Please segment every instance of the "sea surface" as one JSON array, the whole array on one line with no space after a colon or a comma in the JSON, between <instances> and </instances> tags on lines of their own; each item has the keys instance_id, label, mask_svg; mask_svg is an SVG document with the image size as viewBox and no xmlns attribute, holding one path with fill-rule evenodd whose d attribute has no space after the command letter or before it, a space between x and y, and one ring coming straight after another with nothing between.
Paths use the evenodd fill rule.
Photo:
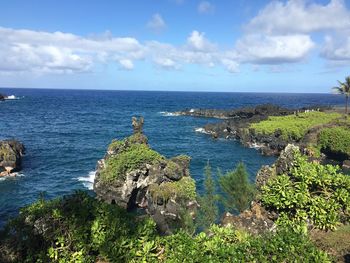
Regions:
<instances>
[{"instance_id":1,"label":"sea surface","mask_svg":"<svg viewBox=\"0 0 350 263\"><path fill-rule=\"evenodd\" d=\"M180 154L186 154L192 157L191 166L191 174L197 182L198 190L202 191L203 169L208 159L215 172L217 167L223 171L232 170L239 160L245 163L253 180L258 169L263 165L273 163L276 158L261 156L255 149L242 147L238 141L219 139L215 140L206 135L194 131L208 122L215 122L219 120L179 116L172 116L171 112L182 110L188 108L217 108L226 109L268 103L273 103L288 107L298 107L318 104L343 105L343 97L329 94L283 94L261 93L218 93L127 91L56 90L48 89L12 89L0 88L0 93L12 95L10 100L0 102L0 139L15 138L23 142L26 148L26 154L23 161L23 169L16 178L0 178L0 227L11 217L17 214L20 208L36 200L42 193L47 199L68 194L77 189L85 189L91 192L96 162L103 157L107 147L113 138L121 139L132 134L131 117L143 115L145 119L144 132L148 137L151 147L167 157L171 157Z\"/></svg>"}]
</instances>

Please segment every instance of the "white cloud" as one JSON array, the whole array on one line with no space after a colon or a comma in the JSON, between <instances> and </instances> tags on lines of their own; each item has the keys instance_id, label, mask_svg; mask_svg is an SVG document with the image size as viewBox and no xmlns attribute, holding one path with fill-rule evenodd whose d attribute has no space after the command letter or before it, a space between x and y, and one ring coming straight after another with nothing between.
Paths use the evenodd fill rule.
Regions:
<instances>
[{"instance_id":1,"label":"white cloud","mask_svg":"<svg viewBox=\"0 0 350 263\"><path fill-rule=\"evenodd\" d=\"M147 24L147 27L154 31L154 32L158 33L162 31L166 28L166 24L164 20L160 14L157 13L153 15L151 19Z\"/></svg>"},{"instance_id":2,"label":"white cloud","mask_svg":"<svg viewBox=\"0 0 350 263\"><path fill-rule=\"evenodd\" d=\"M0 71L30 71L38 73L69 73L82 72L92 70L94 63L100 62L105 63L109 61L118 61L122 59L130 60L143 58L145 49L135 38L114 38L110 36L102 38L85 38L73 34L58 32L53 33L28 30L18 30L0 27Z\"/></svg>"},{"instance_id":3,"label":"white cloud","mask_svg":"<svg viewBox=\"0 0 350 263\"><path fill-rule=\"evenodd\" d=\"M222 65L226 68L228 72L233 73L238 73L239 71L239 65L236 61L225 58L221 60Z\"/></svg>"},{"instance_id":4,"label":"white cloud","mask_svg":"<svg viewBox=\"0 0 350 263\"><path fill-rule=\"evenodd\" d=\"M190 48L197 51L210 51L214 49L215 45L210 42L205 37L205 33L201 33L195 30L196 31L193 31L189 37L188 36L187 42Z\"/></svg>"},{"instance_id":5,"label":"white cloud","mask_svg":"<svg viewBox=\"0 0 350 263\"><path fill-rule=\"evenodd\" d=\"M134 66L133 62L129 59L123 59L119 60L119 61L121 68L122 69L127 70L131 70L135 67Z\"/></svg>"},{"instance_id":6,"label":"white cloud","mask_svg":"<svg viewBox=\"0 0 350 263\"><path fill-rule=\"evenodd\" d=\"M350 36L347 34L343 36L339 36L336 38L333 36L326 36L325 39L324 44L321 51L321 56L329 60L333 65L337 65L341 66L348 65L350 64Z\"/></svg>"},{"instance_id":7,"label":"white cloud","mask_svg":"<svg viewBox=\"0 0 350 263\"><path fill-rule=\"evenodd\" d=\"M207 1L203 1L201 2L200 2L197 8L198 12L202 14L206 14L213 13L215 11L215 7L214 5Z\"/></svg>"},{"instance_id":8,"label":"white cloud","mask_svg":"<svg viewBox=\"0 0 350 263\"><path fill-rule=\"evenodd\" d=\"M164 69L168 69L171 70L175 69L179 69L179 65L173 60L171 58L163 57L157 57L159 58L155 58L154 61L156 65Z\"/></svg>"},{"instance_id":9,"label":"white cloud","mask_svg":"<svg viewBox=\"0 0 350 263\"><path fill-rule=\"evenodd\" d=\"M251 20L246 27L248 32L274 34L296 34L309 33L317 31L346 29L350 27L350 13L347 9L343 1L339 0L332 0L326 5L317 4L304 0L290 0L286 2L276 1L272 2L259 12L258 15Z\"/></svg>"},{"instance_id":10,"label":"white cloud","mask_svg":"<svg viewBox=\"0 0 350 263\"><path fill-rule=\"evenodd\" d=\"M314 44L309 35L296 35L274 36L248 35L237 41L235 50L238 59L243 62L249 62L255 64L278 64L298 62L298 61L303 60L314 46Z\"/></svg>"}]
</instances>

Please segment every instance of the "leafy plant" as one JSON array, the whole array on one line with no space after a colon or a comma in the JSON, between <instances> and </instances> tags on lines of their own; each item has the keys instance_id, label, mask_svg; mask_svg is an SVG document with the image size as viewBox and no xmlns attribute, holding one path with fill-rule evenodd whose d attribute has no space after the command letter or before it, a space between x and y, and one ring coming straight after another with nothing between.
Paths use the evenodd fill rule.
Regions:
<instances>
[{"instance_id":1,"label":"leafy plant","mask_svg":"<svg viewBox=\"0 0 350 263\"><path fill-rule=\"evenodd\" d=\"M261 199L264 205L276 211L281 215L276 223L282 226L289 225L306 233L307 223L312 223L316 228L325 229L335 229L340 222L340 214L343 213L346 219L349 220L350 213L350 177L339 173L339 168L329 165L323 165L308 162L306 157L296 151L293 168L286 174L280 175L270 180L262 189Z\"/></svg>"}]
</instances>

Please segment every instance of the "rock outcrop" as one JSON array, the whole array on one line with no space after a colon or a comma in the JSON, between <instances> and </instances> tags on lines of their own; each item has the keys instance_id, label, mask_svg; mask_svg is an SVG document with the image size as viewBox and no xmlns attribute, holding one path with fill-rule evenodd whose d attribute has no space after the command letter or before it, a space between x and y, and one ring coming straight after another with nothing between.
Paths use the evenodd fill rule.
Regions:
<instances>
[{"instance_id":1,"label":"rock outcrop","mask_svg":"<svg viewBox=\"0 0 350 263\"><path fill-rule=\"evenodd\" d=\"M225 213L221 220L221 224L226 227L234 227L238 229L242 229L252 234L261 234L268 231L270 232L275 231L276 227L274 223L276 215L269 212L258 203L257 202L253 202L250 209L245 210L241 214L237 215L233 215L229 213Z\"/></svg>"},{"instance_id":2,"label":"rock outcrop","mask_svg":"<svg viewBox=\"0 0 350 263\"><path fill-rule=\"evenodd\" d=\"M142 209L153 217L161 233L170 234L173 226L180 223L185 212L194 216L196 208L196 202L195 181L190 177L189 170L189 166L190 158L186 156L179 156L169 159L167 159L149 147L147 138L142 132L143 119L138 120L134 117L132 121L135 134L123 140L116 140L112 141L104 158L98 161L96 175L94 183L94 190L97 194L97 198L106 202L115 204L130 211L136 209Z\"/></svg>"},{"instance_id":3,"label":"rock outcrop","mask_svg":"<svg viewBox=\"0 0 350 263\"><path fill-rule=\"evenodd\" d=\"M1 101L5 100L7 96L5 96L5 95L0 93L0 101Z\"/></svg>"},{"instance_id":4,"label":"rock outcrop","mask_svg":"<svg viewBox=\"0 0 350 263\"><path fill-rule=\"evenodd\" d=\"M21 167L21 160L25 150L23 144L15 140L3 140L5 141L0 141L0 177L3 176L13 175L15 171L16 172L20 171Z\"/></svg>"}]
</instances>

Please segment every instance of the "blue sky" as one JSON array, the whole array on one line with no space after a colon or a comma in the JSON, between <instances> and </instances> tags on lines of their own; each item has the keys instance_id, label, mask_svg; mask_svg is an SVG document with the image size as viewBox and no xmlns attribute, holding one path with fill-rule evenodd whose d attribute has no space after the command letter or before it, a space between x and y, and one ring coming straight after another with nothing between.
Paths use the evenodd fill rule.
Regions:
<instances>
[{"instance_id":1,"label":"blue sky","mask_svg":"<svg viewBox=\"0 0 350 263\"><path fill-rule=\"evenodd\" d=\"M218 1L172 0L114 1L19 1L14 0L0 2L0 87L108 89L119 89L212 91L307 92L330 92L330 88L349 74L350 58L350 3L342 0L324 1L299 0L279 1L246 0Z\"/></svg>"}]
</instances>

